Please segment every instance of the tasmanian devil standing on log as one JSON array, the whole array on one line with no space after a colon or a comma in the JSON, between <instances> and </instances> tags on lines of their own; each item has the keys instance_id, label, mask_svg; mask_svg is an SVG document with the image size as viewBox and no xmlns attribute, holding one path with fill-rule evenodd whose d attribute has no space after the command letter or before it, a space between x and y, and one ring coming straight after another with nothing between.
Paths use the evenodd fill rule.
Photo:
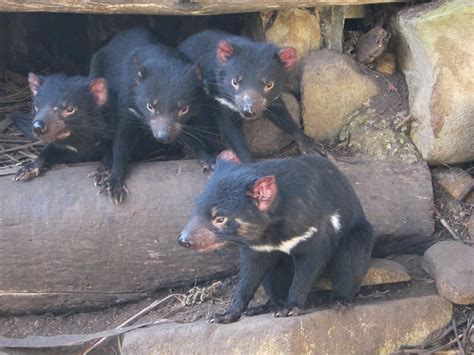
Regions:
<instances>
[{"instance_id":1,"label":"tasmanian devil standing on log","mask_svg":"<svg viewBox=\"0 0 474 355\"><path fill-rule=\"evenodd\" d=\"M240 272L238 286L231 305L225 313L212 315L211 322L226 323L237 321L246 309L258 286L262 282L271 302L261 309L275 309L275 317L297 316L304 306L312 284L326 268L331 271L332 289L331 299L341 304L350 301L357 293L368 267L374 239L371 226L351 185L338 169L326 158L316 155L309 155L292 158L265 161L241 166L233 153L226 151L218 159L214 174L197 200L191 217L178 239L180 245L202 252L215 250L230 242L240 246Z\"/></svg>"},{"instance_id":2,"label":"tasmanian devil standing on log","mask_svg":"<svg viewBox=\"0 0 474 355\"><path fill-rule=\"evenodd\" d=\"M107 181L108 190L116 203L121 202L128 191L124 183L125 170L129 160L146 159L158 151L162 151L176 142L181 143L199 158L204 169L209 169L213 161L207 151L206 140L210 140L206 130L209 125L200 111L205 104L207 97L202 86L200 67L192 64L178 51L157 43L152 33L144 28L135 28L118 34L103 48L94 55L91 64L90 77L103 76L109 81L109 90L117 96L116 113L117 117L116 130L113 146L113 159L110 166L105 168L111 169L111 174Z\"/></svg>"},{"instance_id":3,"label":"tasmanian devil standing on log","mask_svg":"<svg viewBox=\"0 0 474 355\"><path fill-rule=\"evenodd\" d=\"M211 97L220 104L216 106L216 120L221 133L242 162L252 162L254 159L247 145L242 126L243 122L258 119L264 114L275 124L285 131L292 135L302 152L309 153L317 151L315 142L305 135L301 129L292 119L281 98L281 94L286 90L288 74L296 65L296 52L294 48L288 47L280 48L268 42L256 42L245 37L235 36L218 30L207 30L192 36L186 40L179 46L179 50L194 62L202 66L206 87Z\"/></svg>"},{"instance_id":4,"label":"tasmanian devil standing on log","mask_svg":"<svg viewBox=\"0 0 474 355\"><path fill-rule=\"evenodd\" d=\"M79 76L73 77L57 74L46 76L42 76L30 73L28 77L29 86L33 97L32 122L23 118L18 117L16 124L24 133L47 144L35 160L21 168L14 177L14 181L26 181L39 175L49 166L61 163L74 163L86 161L94 161L102 159L112 144L112 128L106 113L106 106L108 99L107 81L101 78L91 79Z\"/></svg>"}]
</instances>

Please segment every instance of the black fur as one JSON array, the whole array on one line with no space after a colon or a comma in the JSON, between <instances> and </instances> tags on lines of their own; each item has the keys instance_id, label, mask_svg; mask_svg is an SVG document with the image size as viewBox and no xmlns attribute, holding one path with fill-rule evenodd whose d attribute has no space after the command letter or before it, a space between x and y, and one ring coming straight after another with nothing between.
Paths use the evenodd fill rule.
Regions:
<instances>
[{"instance_id":1,"label":"black fur","mask_svg":"<svg viewBox=\"0 0 474 355\"><path fill-rule=\"evenodd\" d=\"M215 104L217 122L221 133L238 156L242 162L253 162L254 158L248 148L243 131L242 123L246 120L259 119L263 113L275 124L293 136L302 151L306 153L318 151L314 142L304 134L300 127L293 121L280 96L286 90L289 68L285 68L285 63L278 57L281 49L268 42L256 42L248 38L235 36L222 31L212 30L206 30L190 37L181 44L178 49L194 62L202 65L205 84L211 97L221 104ZM224 63L219 57L219 44L222 40L229 43L233 50ZM273 82L273 88L265 90L265 84ZM237 80L238 87L233 86L232 80ZM227 101L227 105L222 104L223 100Z\"/></svg>"},{"instance_id":2,"label":"black fur","mask_svg":"<svg viewBox=\"0 0 474 355\"><path fill-rule=\"evenodd\" d=\"M47 144L40 154L37 159L21 168L14 177L14 181L26 181L39 175L49 166L61 163L72 163L101 160L110 148L113 135L111 125L108 119L106 102L98 102L90 88L94 81L88 78L79 76L71 77L59 74L47 76L39 76L29 73L30 87L34 86L33 96L33 106L32 113L33 121L26 125L25 116L17 116L17 126L29 136L38 138ZM101 86L102 93L102 100L106 100L106 86ZM32 130L39 125L43 128L34 134ZM75 110L71 113L67 113L67 110ZM106 85L104 80L101 85Z\"/></svg>"},{"instance_id":3,"label":"black fur","mask_svg":"<svg viewBox=\"0 0 474 355\"><path fill-rule=\"evenodd\" d=\"M241 246L239 283L230 308L223 314L214 314L212 321L223 323L236 321L246 309L258 286L262 283L278 316L296 315L304 305L313 282L327 269L332 269L332 297L333 301L348 302L355 296L368 267L374 238L372 229L366 218L361 205L349 182L331 162L321 156L309 155L300 157L266 161L244 165L218 160L214 174L197 200L191 219L181 233L179 240L181 245L201 251L215 250L230 241ZM263 251L261 246L276 247L296 236L310 235L286 253L281 251ZM255 195L257 183L272 176L276 185L275 195ZM340 228L336 229L334 218L337 214Z\"/></svg>"},{"instance_id":4,"label":"black fur","mask_svg":"<svg viewBox=\"0 0 474 355\"><path fill-rule=\"evenodd\" d=\"M143 28L135 28L116 35L109 44L97 52L92 58L90 77L102 76L108 80L110 91L117 95L116 113L117 117L117 124L113 147L113 161L111 175L108 182L111 195L116 202L121 202L126 192L124 178L127 162L131 159L144 159L157 150L166 151L174 148L172 143L180 143L198 157L206 168L214 162L207 151L206 140L210 140L211 133L207 132L208 123L202 112L202 108L207 98L204 92L200 75L200 69L192 64L180 53L156 42L151 32Z\"/></svg>"}]
</instances>

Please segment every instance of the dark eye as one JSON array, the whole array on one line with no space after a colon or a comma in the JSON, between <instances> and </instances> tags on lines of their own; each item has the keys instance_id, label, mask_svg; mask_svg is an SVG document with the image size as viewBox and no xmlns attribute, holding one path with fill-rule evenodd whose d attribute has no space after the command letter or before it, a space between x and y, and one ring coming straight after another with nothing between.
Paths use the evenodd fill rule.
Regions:
<instances>
[{"instance_id":1,"label":"dark eye","mask_svg":"<svg viewBox=\"0 0 474 355\"><path fill-rule=\"evenodd\" d=\"M155 110L153 106L149 103L147 103L147 108L150 112L154 112Z\"/></svg>"},{"instance_id":2,"label":"dark eye","mask_svg":"<svg viewBox=\"0 0 474 355\"><path fill-rule=\"evenodd\" d=\"M179 116L183 116L186 115L189 111L189 105L185 105L187 106L183 106L179 111Z\"/></svg>"},{"instance_id":3,"label":"dark eye","mask_svg":"<svg viewBox=\"0 0 474 355\"><path fill-rule=\"evenodd\" d=\"M274 86L274 81L268 81L265 85L265 90L267 90L267 91L272 89Z\"/></svg>"},{"instance_id":4,"label":"dark eye","mask_svg":"<svg viewBox=\"0 0 474 355\"><path fill-rule=\"evenodd\" d=\"M216 216L213 221L214 221L214 224L218 225L222 225L226 223L227 222L227 218L222 216Z\"/></svg>"},{"instance_id":5,"label":"dark eye","mask_svg":"<svg viewBox=\"0 0 474 355\"><path fill-rule=\"evenodd\" d=\"M68 107L65 109L65 113L68 115L70 115L74 113L76 111L76 107L70 107L72 106Z\"/></svg>"},{"instance_id":6,"label":"dark eye","mask_svg":"<svg viewBox=\"0 0 474 355\"><path fill-rule=\"evenodd\" d=\"M235 78L233 78L231 82L232 86L237 89L239 87L239 83L237 79Z\"/></svg>"}]
</instances>

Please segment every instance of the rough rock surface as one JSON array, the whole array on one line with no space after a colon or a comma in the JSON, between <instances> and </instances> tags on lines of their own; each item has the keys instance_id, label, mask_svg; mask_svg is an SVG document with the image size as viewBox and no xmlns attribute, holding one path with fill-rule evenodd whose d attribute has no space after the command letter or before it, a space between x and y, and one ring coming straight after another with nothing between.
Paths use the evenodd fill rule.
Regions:
<instances>
[{"instance_id":1,"label":"rough rock surface","mask_svg":"<svg viewBox=\"0 0 474 355\"><path fill-rule=\"evenodd\" d=\"M474 15L474 3L470 0L454 0L420 5L400 11L395 22L398 56L401 68L406 76L410 94L410 111L415 122L412 124L411 137L425 160L432 164L448 164L464 162L474 159L474 66L474 36L472 36L472 23Z\"/></svg>"},{"instance_id":2,"label":"rough rock surface","mask_svg":"<svg viewBox=\"0 0 474 355\"><path fill-rule=\"evenodd\" d=\"M302 316L277 319L268 314L254 317L244 318L237 323L223 325L200 322L185 324L167 324L129 333L124 336L122 354L194 353L217 354L233 353L238 354L306 354L310 353L325 354L388 354L403 345L415 345L420 343L432 332L442 328L451 320L452 304L435 294L356 306L343 312L325 309L313 311Z\"/></svg>"},{"instance_id":3,"label":"rough rock surface","mask_svg":"<svg viewBox=\"0 0 474 355\"><path fill-rule=\"evenodd\" d=\"M438 291L441 295L453 303L467 305L474 304L474 248L456 241L444 241L436 244L429 248L424 254L422 267L435 279Z\"/></svg>"},{"instance_id":4,"label":"rough rock surface","mask_svg":"<svg viewBox=\"0 0 474 355\"><path fill-rule=\"evenodd\" d=\"M396 69L396 56L392 53L387 53L384 53L375 59L375 69L379 72L386 75L391 75L395 73Z\"/></svg>"},{"instance_id":5,"label":"rough rock surface","mask_svg":"<svg viewBox=\"0 0 474 355\"><path fill-rule=\"evenodd\" d=\"M371 264L362 282L363 286L404 282L410 281L411 277L405 267L399 263L388 259L375 258L371 260ZM322 289L326 290L331 288L331 282L326 279L319 279L316 285L316 289Z\"/></svg>"},{"instance_id":6,"label":"rough rock surface","mask_svg":"<svg viewBox=\"0 0 474 355\"><path fill-rule=\"evenodd\" d=\"M318 12L306 9L290 9L277 12L275 17L272 16L273 12L262 14L262 22L264 28L268 27L265 32L265 36L267 40L281 46L291 46L295 48L297 53L297 58L300 59L311 51L320 48L321 34ZM269 24L271 18L273 22L270 27Z\"/></svg>"},{"instance_id":7,"label":"rough rock surface","mask_svg":"<svg viewBox=\"0 0 474 355\"><path fill-rule=\"evenodd\" d=\"M264 117L261 119L244 123L244 130L250 150L259 157L264 157L269 156L279 151L290 144L293 140L293 138L270 121ZM284 92L282 99L295 122L299 125L301 118L300 106L297 100L293 95Z\"/></svg>"},{"instance_id":8,"label":"rough rock surface","mask_svg":"<svg viewBox=\"0 0 474 355\"><path fill-rule=\"evenodd\" d=\"M342 127L347 124L351 115L366 104L370 98L378 93L378 87L370 77L361 73L356 63L349 57L330 50L322 50L311 53L303 62L301 86L302 104L302 113L306 133L320 142L335 142Z\"/></svg>"},{"instance_id":9,"label":"rough rock surface","mask_svg":"<svg viewBox=\"0 0 474 355\"><path fill-rule=\"evenodd\" d=\"M442 168L433 169L432 173L436 180L443 188L446 192L450 194L453 198L458 199L464 191L472 182L473 178L466 172L462 169L457 167L453 167L448 169ZM466 198L465 202L474 204L474 193L472 193Z\"/></svg>"}]
</instances>

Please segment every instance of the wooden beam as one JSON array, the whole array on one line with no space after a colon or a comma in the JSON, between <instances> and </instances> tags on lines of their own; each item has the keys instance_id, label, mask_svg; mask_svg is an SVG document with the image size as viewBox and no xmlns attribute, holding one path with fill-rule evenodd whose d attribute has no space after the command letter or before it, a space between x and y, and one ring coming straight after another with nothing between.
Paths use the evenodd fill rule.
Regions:
<instances>
[{"instance_id":1,"label":"wooden beam","mask_svg":"<svg viewBox=\"0 0 474 355\"><path fill-rule=\"evenodd\" d=\"M209 15L266 11L299 7L314 7L320 5L360 5L382 3L405 2L398 0L262 0L258 1L242 0L219 0L215 1L207 0L163 0L154 2L149 0L80 0L76 1L66 0L2 0L0 4L0 12L56 12L110 14L140 14L173 15Z\"/></svg>"},{"instance_id":2,"label":"wooden beam","mask_svg":"<svg viewBox=\"0 0 474 355\"><path fill-rule=\"evenodd\" d=\"M190 214L194 200L201 191L207 179L200 171L199 162L187 160L131 165L131 173L127 183L130 193L125 203L116 206L103 196L96 196L97 191L88 175L97 166L89 164L49 171L44 176L25 183L13 183L10 176L0 177L0 313L15 313L75 310L101 307L147 296L156 289L188 284L236 272L238 250L226 248L212 254L200 254L179 246L177 240L180 231ZM430 172L425 164L408 164L401 162L362 161L354 164L341 163L337 164L351 181L375 230L379 243L386 247L391 243L399 245L406 240L423 240L432 234L434 227L432 215L433 203Z\"/></svg>"}]
</instances>

